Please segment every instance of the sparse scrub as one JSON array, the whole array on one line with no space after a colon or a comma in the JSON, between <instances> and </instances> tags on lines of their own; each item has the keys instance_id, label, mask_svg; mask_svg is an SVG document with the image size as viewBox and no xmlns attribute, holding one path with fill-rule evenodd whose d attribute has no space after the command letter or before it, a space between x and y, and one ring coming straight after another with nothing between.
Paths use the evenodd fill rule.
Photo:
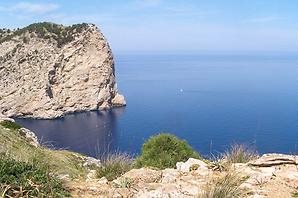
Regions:
<instances>
[{"instance_id":1,"label":"sparse scrub","mask_svg":"<svg viewBox=\"0 0 298 198\"><path fill-rule=\"evenodd\" d=\"M97 177L102 178L100 177L105 177L110 181L111 181L122 175L126 172L132 169L133 160L132 159L129 155L120 153L117 153L113 154L108 154L106 158L102 160L102 167L98 168L97 171Z\"/></svg>"},{"instance_id":2,"label":"sparse scrub","mask_svg":"<svg viewBox=\"0 0 298 198\"><path fill-rule=\"evenodd\" d=\"M231 163L222 159L218 157L214 157L213 160L212 160L208 163L210 168L215 171L220 171L220 172L229 170Z\"/></svg>"},{"instance_id":3,"label":"sparse scrub","mask_svg":"<svg viewBox=\"0 0 298 198\"><path fill-rule=\"evenodd\" d=\"M235 163L245 163L257 158L258 156L257 152L253 149L249 147L242 144L234 144L230 146L230 148L223 154L223 158L226 162Z\"/></svg>"},{"instance_id":4,"label":"sparse scrub","mask_svg":"<svg viewBox=\"0 0 298 198\"><path fill-rule=\"evenodd\" d=\"M0 44L7 41L11 40L14 36L19 36L27 32L30 33L35 33L37 36L41 38L48 39L52 38L57 41L57 47L61 47L67 43L72 41L74 40L73 33L77 32L81 33L88 24L87 23L77 24L70 26L65 26L47 22L42 22L40 23L35 23L23 28L19 29L16 30L11 33L7 30L7 34L1 37L0 38ZM27 40L23 40L24 43L27 43Z\"/></svg>"},{"instance_id":5,"label":"sparse scrub","mask_svg":"<svg viewBox=\"0 0 298 198\"><path fill-rule=\"evenodd\" d=\"M50 150L46 148L42 147L35 147L28 143L26 139L20 135L17 130L4 130L5 127L0 124L0 153L5 153L15 160L20 162L31 163L35 160L35 163L47 164L49 171L58 175L62 175L67 174L71 178L75 178L84 177L87 173L87 169L81 166L84 162L81 155L69 151L61 150Z\"/></svg>"},{"instance_id":6,"label":"sparse scrub","mask_svg":"<svg viewBox=\"0 0 298 198\"><path fill-rule=\"evenodd\" d=\"M203 192L199 197L200 198L244 198L247 193L245 189L240 188L240 186L243 182L244 181L240 175L234 172L230 172L226 173L222 176L218 178L212 180L207 183Z\"/></svg>"},{"instance_id":7,"label":"sparse scrub","mask_svg":"<svg viewBox=\"0 0 298 198\"><path fill-rule=\"evenodd\" d=\"M161 169L166 168L174 168L177 162L181 161L185 161L192 157L193 158L200 158L199 154L193 150L191 146L185 141L180 139L172 134L163 133L158 135L150 137L143 145L142 148L141 155L136 159L135 164L136 167L140 167L147 166L156 167Z\"/></svg>"},{"instance_id":8,"label":"sparse scrub","mask_svg":"<svg viewBox=\"0 0 298 198\"><path fill-rule=\"evenodd\" d=\"M37 163L31 162L33 163L18 162L7 156L1 153L0 158L0 191L1 197L69 197L69 193L63 188L61 182L49 174L48 169L44 165Z\"/></svg>"},{"instance_id":9,"label":"sparse scrub","mask_svg":"<svg viewBox=\"0 0 298 198\"><path fill-rule=\"evenodd\" d=\"M18 130L18 129L22 128L22 126L15 122L7 120L3 120L5 121L1 121L0 124L1 125L6 128L14 130Z\"/></svg>"},{"instance_id":10,"label":"sparse scrub","mask_svg":"<svg viewBox=\"0 0 298 198\"><path fill-rule=\"evenodd\" d=\"M121 178L120 181L119 186L117 187L122 188L131 188L133 184L133 180L129 178Z\"/></svg>"}]
</instances>

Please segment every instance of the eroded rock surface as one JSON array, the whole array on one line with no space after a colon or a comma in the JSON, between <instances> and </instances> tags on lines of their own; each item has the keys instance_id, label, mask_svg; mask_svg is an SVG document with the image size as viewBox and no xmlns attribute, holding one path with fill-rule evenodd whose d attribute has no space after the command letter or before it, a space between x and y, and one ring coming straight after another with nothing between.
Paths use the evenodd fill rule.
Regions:
<instances>
[{"instance_id":1,"label":"eroded rock surface","mask_svg":"<svg viewBox=\"0 0 298 198\"><path fill-rule=\"evenodd\" d=\"M55 118L67 113L79 111L103 109L112 107L125 105L124 97L118 93L115 79L114 62L112 52L106 39L96 26L91 24L81 24L67 27L50 23L32 24L32 25L22 29L14 31L0 31L0 113L8 117L15 116L22 117L45 118Z\"/></svg>"},{"instance_id":2,"label":"eroded rock surface","mask_svg":"<svg viewBox=\"0 0 298 198\"><path fill-rule=\"evenodd\" d=\"M21 136L25 137L28 142L32 145L36 147L40 146L38 139L34 132L33 132L30 130L26 128L20 128L18 131Z\"/></svg>"},{"instance_id":3,"label":"eroded rock surface","mask_svg":"<svg viewBox=\"0 0 298 198\"><path fill-rule=\"evenodd\" d=\"M269 167L279 165L285 165L287 164L298 165L298 157L294 155L288 155L272 153L273 154L264 154L262 157L255 160L249 163L250 165L258 167Z\"/></svg>"},{"instance_id":4,"label":"eroded rock surface","mask_svg":"<svg viewBox=\"0 0 298 198\"><path fill-rule=\"evenodd\" d=\"M152 198L186 198L199 197L210 183L209 182L228 173L225 171L219 171L213 170L207 166L206 162L195 159L190 159L186 162L177 163L177 169L156 170L148 168L134 169L113 181L109 182L104 178L84 181L80 183L73 183L70 187L73 197L119 197ZM297 194L298 184L298 171L297 166L284 159L294 159L298 156L274 154L267 154L254 161L247 163L232 164L229 171L233 171L235 174L239 174L243 180L243 182L240 187L244 189L247 194L243 197L254 198L259 198L263 197L270 198L282 198L291 197ZM286 162L282 164L272 163L269 165L267 162L265 167L261 165L268 161L278 161L282 159Z\"/></svg>"}]
</instances>

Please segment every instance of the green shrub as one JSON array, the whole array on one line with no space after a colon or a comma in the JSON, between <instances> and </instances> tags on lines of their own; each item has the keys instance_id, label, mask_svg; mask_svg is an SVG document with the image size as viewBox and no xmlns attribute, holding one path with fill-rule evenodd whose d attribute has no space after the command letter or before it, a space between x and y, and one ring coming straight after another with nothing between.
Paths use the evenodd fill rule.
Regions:
<instances>
[{"instance_id":1,"label":"green shrub","mask_svg":"<svg viewBox=\"0 0 298 198\"><path fill-rule=\"evenodd\" d=\"M37 163L33 163L31 164L23 162L19 162L5 156L1 154L0 159L0 193L1 197L69 197L69 193L63 188L61 182L49 175L47 168Z\"/></svg>"},{"instance_id":2,"label":"green shrub","mask_svg":"<svg viewBox=\"0 0 298 198\"><path fill-rule=\"evenodd\" d=\"M257 158L258 156L257 152L253 149L245 145L241 144L232 144L228 150L223 154L223 158L226 162L233 163L245 163Z\"/></svg>"},{"instance_id":3,"label":"green shrub","mask_svg":"<svg viewBox=\"0 0 298 198\"><path fill-rule=\"evenodd\" d=\"M185 141L180 139L173 135L164 133L158 135L150 137L142 146L141 155L136 159L135 163L136 167L150 166L155 167L162 169L167 168L174 168L177 162L181 161L185 161L192 157L193 158L200 158L199 154L193 150L191 146Z\"/></svg>"},{"instance_id":4,"label":"green shrub","mask_svg":"<svg viewBox=\"0 0 298 198\"><path fill-rule=\"evenodd\" d=\"M126 172L132 169L133 160L132 159L129 155L125 154L117 153L115 154L108 154L108 156L103 160L102 161L102 167L98 168L97 171L97 177L102 178L100 177L105 177L110 181L111 181L122 175Z\"/></svg>"},{"instance_id":5,"label":"green shrub","mask_svg":"<svg viewBox=\"0 0 298 198\"><path fill-rule=\"evenodd\" d=\"M14 130L18 130L18 129L22 128L22 126L15 122L7 120L3 120L5 121L1 121L0 124L1 125L6 128Z\"/></svg>"}]
</instances>

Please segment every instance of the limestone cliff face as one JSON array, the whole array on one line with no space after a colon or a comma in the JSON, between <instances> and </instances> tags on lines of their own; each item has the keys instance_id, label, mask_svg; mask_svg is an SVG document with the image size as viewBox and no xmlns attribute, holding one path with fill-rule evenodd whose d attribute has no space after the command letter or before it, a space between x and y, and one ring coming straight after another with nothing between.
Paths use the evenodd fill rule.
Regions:
<instances>
[{"instance_id":1,"label":"limestone cliff face","mask_svg":"<svg viewBox=\"0 0 298 198\"><path fill-rule=\"evenodd\" d=\"M112 52L105 38L96 26L91 24L80 24L67 27L49 23L33 24L25 28L12 31L2 29L0 34L0 114L7 116L42 118L55 118L67 113L81 111L102 109L125 105L124 97L118 93L115 78L114 64Z\"/></svg>"}]
</instances>

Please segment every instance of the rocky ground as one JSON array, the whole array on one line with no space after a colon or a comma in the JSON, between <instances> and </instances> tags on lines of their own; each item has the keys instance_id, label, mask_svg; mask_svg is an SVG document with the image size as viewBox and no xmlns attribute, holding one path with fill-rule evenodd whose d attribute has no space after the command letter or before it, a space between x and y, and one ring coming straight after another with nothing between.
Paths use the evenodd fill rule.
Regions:
<instances>
[{"instance_id":1,"label":"rocky ground","mask_svg":"<svg viewBox=\"0 0 298 198\"><path fill-rule=\"evenodd\" d=\"M186 162L177 163L177 169L171 169L159 170L147 168L133 169L110 183L104 178L96 179L90 174L86 181L73 181L68 184L73 197L129 197L152 198L182 198L199 197L213 181L228 173L224 171L215 170L216 167L199 160L194 159L190 159ZM247 163L232 164L228 171L238 175L243 179L239 187L247 194L243 197L256 198L268 197L271 198L279 198L298 197L298 160L297 156L277 154L267 154L254 161Z\"/></svg>"},{"instance_id":2,"label":"rocky ground","mask_svg":"<svg viewBox=\"0 0 298 198\"><path fill-rule=\"evenodd\" d=\"M25 128L21 128L15 131L0 126L0 153L7 153L8 152L18 160L23 161L28 161L33 155L38 154L44 157L47 156L46 160L49 165L71 193L72 197L85 198L91 197L114 198L122 197L151 198L188 198L195 197L199 198L204 193L220 179L228 175L234 175L240 178L236 187L241 189L245 193L237 197L260 198L283 198L298 197L298 155L270 154L266 154L254 160L244 163L228 163L224 161L213 162L205 160L200 160L191 158L184 162L177 162L176 168L161 170L150 168L132 169L113 181L109 181L105 178L96 178L96 169L101 166L100 160L67 151L53 151L40 146L34 133ZM6 120L13 121L13 119L2 117L0 115L0 122Z\"/></svg>"}]
</instances>

